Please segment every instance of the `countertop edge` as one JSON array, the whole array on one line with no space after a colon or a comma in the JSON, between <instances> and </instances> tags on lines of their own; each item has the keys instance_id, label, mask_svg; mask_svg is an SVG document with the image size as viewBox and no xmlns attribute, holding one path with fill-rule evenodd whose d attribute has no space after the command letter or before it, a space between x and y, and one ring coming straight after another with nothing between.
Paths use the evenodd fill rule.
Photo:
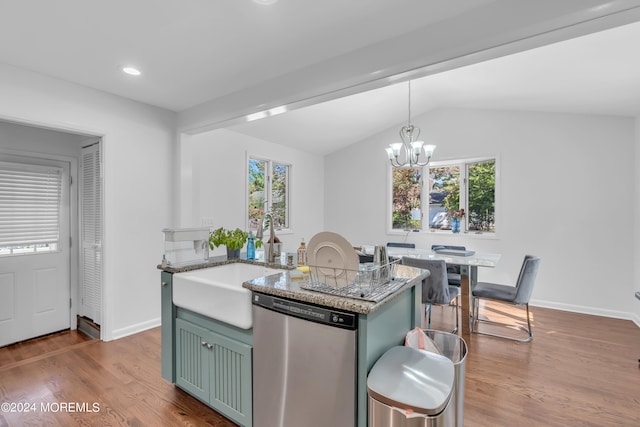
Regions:
<instances>
[{"instance_id":1,"label":"countertop edge","mask_svg":"<svg viewBox=\"0 0 640 427\"><path fill-rule=\"evenodd\" d=\"M256 281L243 282L242 287L251 291L331 308L362 314L371 314L403 293L409 290L429 275L430 271L407 266L402 266L404 273L402 277L408 279L403 286L379 302L373 302L321 293L307 290L300 288L300 284L309 279L307 273L303 279L294 279L287 273L297 266L289 266L278 263L268 263L261 261L240 258L231 260L223 256L210 259L208 262L176 267L157 265L157 269L172 274L181 273L236 263L243 263L263 266L283 270L282 273L263 277L260 284L252 283Z\"/></svg>"},{"instance_id":2,"label":"countertop edge","mask_svg":"<svg viewBox=\"0 0 640 427\"><path fill-rule=\"evenodd\" d=\"M264 266L270 268L286 270L291 270L297 268L294 266L289 266L278 263L271 263L255 260L249 260L241 258L233 259L228 259L223 256L210 259L208 262L181 266L176 267L157 265L157 269L170 273L180 273L230 264L237 263L243 263Z\"/></svg>"},{"instance_id":3,"label":"countertop edge","mask_svg":"<svg viewBox=\"0 0 640 427\"><path fill-rule=\"evenodd\" d=\"M373 302L332 295L301 289L288 287L286 288L269 285L246 282L242 284L243 287L254 292L286 298L296 301L310 303L326 307L338 309L361 314L371 314L403 293L411 289L431 273L427 270L423 270L416 268L404 266L405 268L415 270L415 276L408 279L406 283L400 288L379 302ZM285 284L290 285L291 278L285 273L280 276L280 281L284 275ZM303 283L304 279L295 281Z\"/></svg>"}]
</instances>

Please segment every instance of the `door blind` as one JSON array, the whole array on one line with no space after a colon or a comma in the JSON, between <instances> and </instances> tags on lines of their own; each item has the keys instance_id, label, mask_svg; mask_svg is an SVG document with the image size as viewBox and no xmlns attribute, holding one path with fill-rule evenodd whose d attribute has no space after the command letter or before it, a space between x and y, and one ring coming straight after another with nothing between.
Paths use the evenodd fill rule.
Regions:
<instances>
[{"instance_id":1,"label":"door blind","mask_svg":"<svg viewBox=\"0 0 640 427\"><path fill-rule=\"evenodd\" d=\"M46 244L57 244L60 236L60 208L62 188L62 168L16 163L0 162L0 248L27 246Z\"/></svg>"}]
</instances>

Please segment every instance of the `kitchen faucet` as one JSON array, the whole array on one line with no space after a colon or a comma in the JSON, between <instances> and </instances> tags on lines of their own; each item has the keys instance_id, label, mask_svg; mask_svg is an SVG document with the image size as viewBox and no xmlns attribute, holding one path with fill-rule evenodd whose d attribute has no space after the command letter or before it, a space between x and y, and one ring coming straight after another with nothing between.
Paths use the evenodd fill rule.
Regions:
<instances>
[{"instance_id":1,"label":"kitchen faucet","mask_svg":"<svg viewBox=\"0 0 640 427\"><path fill-rule=\"evenodd\" d=\"M271 263L275 262L274 246L275 234L274 225L273 212L269 209L263 216L259 227L256 234L256 239L262 239L263 237L264 222L267 217L269 218L269 222L270 236L268 244L269 244L268 259L265 259L265 262Z\"/></svg>"}]
</instances>

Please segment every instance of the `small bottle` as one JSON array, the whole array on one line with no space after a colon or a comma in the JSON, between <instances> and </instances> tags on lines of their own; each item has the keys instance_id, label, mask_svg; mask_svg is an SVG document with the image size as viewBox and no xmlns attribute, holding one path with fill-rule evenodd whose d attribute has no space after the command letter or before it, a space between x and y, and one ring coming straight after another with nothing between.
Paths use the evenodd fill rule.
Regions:
<instances>
[{"instance_id":1,"label":"small bottle","mask_svg":"<svg viewBox=\"0 0 640 427\"><path fill-rule=\"evenodd\" d=\"M254 237L251 231L250 232L248 237L247 250L247 260L251 260L255 259L255 246Z\"/></svg>"},{"instance_id":2,"label":"small bottle","mask_svg":"<svg viewBox=\"0 0 640 427\"><path fill-rule=\"evenodd\" d=\"M300 246L297 251L297 264L300 266L306 265L306 246L303 238L300 245Z\"/></svg>"}]
</instances>

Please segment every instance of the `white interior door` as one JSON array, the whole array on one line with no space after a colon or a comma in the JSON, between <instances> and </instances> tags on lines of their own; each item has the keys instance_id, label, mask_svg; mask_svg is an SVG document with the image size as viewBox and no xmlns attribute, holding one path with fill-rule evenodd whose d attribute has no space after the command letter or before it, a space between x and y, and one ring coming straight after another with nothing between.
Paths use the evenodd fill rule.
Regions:
<instances>
[{"instance_id":1,"label":"white interior door","mask_svg":"<svg viewBox=\"0 0 640 427\"><path fill-rule=\"evenodd\" d=\"M81 198L80 221L81 227L80 282L80 294L79 315L90 319L97 324L101 324L102 304L102 195L100 144L97 142L82 149L80 194Z\"/></svg>"},{"instance_id":2,"label":"white interior door","mask_svg":"<svg viewBox=\"0 0 640 427\"><path fill-rule=\"evenodd\" d=\"M0 155L0 346L28 339L70 327L70 195L69 163L51 160L19 158Z\"/></svg>"}]
</instances>

